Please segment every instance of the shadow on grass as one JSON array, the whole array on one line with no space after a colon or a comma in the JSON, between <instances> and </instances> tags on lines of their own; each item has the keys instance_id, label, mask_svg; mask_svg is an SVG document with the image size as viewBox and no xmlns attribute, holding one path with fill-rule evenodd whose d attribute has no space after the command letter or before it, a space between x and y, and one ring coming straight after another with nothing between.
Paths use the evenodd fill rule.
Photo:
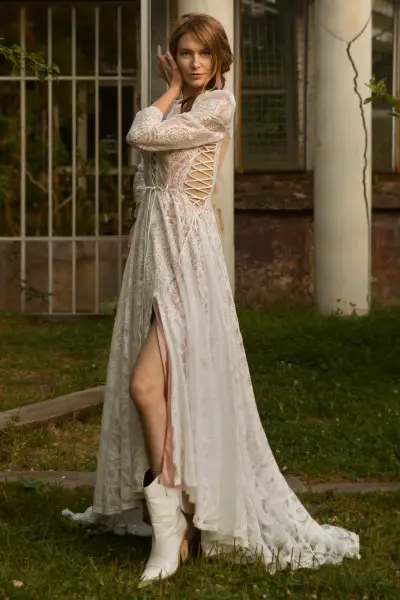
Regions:
<instances>
[{"instance_id":1,"label":"shadow on grass","mask_svg":"<svg viewBox=\"0 0 400 600\"><path fill-rule=\"evenodd\" d=\"M4 597L27 600L76 600L126 600L133 598L143 598L177 600L265 599L282 600L290 597L296 600L398 600L400 581L398 546L400 538L399 510L400 494L357 496L342 496L333 494L303 497L310 511L321 522L334 523L359 532L361 536L362 561L346 561L340 566L328 566L315 571L280 572L273 576L268 575L262 565L238 566L221 561L191 560L164 586L156 586L137 592L137 581L150 548L150 541L108 535L90 536L81 528L60 517L62 508L69 507L76 511L84 510L90 504L91 492L84 488L71 491L43 486L31 490L16 484L0 485L0 533L2 540L0 548L0 586ZM24 584L17 589L12 581L19 581Z\"/></svg>"}]
</instances>

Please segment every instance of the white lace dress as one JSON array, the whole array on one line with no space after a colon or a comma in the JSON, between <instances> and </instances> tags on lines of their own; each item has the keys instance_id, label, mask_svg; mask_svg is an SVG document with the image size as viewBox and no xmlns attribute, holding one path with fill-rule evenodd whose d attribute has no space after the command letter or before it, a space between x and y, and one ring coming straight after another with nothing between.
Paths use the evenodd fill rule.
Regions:
<instances>
[{"instance_id":1,"label":"white lace dress","mask_svg":"<svg viewBox=\"0 0 400 600\"><path fill-rule=\"evenodd\" d=\"M278 468L259 418L211 198L216 176L220 147L229 134L235 108L235 99L228 91L211 91L198 96L190 112L181 114L178 102L165 119L156 107L148 107L137 114L127 138L128 142L143 151L143 160L135 180L135 195L138 202L137 216L119 300L111 346L93 507L81 515L68 514L80 522L99 523L118 532L149 533L141 522L142 488L143 475L148 468L140 420L128 392L130 372L149 328L153 307L163 334L168 353L170 434L172 471L162 473L165 478L172 477L172 484L181 487L194 507L194 525L201 530L203 550L210 553L241 547L249 557L260 553L270 571L284 567L316 567L325 563L340 563L344 557L359 557L359 540L356 534L335 526L317 524L292 491Z\"/></svg>"}]
</instances>

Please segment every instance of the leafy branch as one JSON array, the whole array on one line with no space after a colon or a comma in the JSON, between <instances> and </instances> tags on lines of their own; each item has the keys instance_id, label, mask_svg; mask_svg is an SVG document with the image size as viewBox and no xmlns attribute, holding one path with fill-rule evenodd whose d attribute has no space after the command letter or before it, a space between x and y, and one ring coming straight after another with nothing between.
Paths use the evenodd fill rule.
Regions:
<instances>
[{"instance_id":1,"label":"leafy branch","mask_svg":"<svg viewBox=\"0 0 400 600\"><path fill-rule=\"evenodd\" d=\"M389 93L385 81L383 80L376 81L374 76L367 85L367 86L372 92L371 96L364 100L364 104L380 102L383 101L388 104L391 110L390 115L399 119L400 115L400 98L396 97Z\"/></svg>"},{"instance_id":2,"label":"leafy branch","mask_svg":"<svg viewBox=\"0 0 400 600\"><path fill-rule=\"evenodd\" d=\"M5 42L4 38L0 38L0 56L4 58L7 62L11 63L14 73L22 70L30 72L41 81L45 81L51 79L57 79L59 75L59 68L55 65L49 65L43 62L43 57L39 54L27 52L15 44L8 46L2 42Z\"/></svg>"}]
</instances>

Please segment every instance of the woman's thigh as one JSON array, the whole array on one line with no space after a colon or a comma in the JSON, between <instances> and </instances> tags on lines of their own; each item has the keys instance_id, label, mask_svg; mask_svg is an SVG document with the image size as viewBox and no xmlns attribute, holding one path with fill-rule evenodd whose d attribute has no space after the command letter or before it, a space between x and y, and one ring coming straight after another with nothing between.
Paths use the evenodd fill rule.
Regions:
<instances>
[{"instance_id":1,"label":"woman's thigh","mask_svg":"<svg viewBox=\"0 0 400 600\"><path fill-rule=\"evenodd\" d=\"M166 378L165 368L166 360L164 344L160 343L156 320L154 320L151 326L147 337L143 345L132 370L130 384L130 390L132 398L136 403L142 404L146 402L152 402L157 400L157 398L165 400Z\"/></svg>"}]
</instances>

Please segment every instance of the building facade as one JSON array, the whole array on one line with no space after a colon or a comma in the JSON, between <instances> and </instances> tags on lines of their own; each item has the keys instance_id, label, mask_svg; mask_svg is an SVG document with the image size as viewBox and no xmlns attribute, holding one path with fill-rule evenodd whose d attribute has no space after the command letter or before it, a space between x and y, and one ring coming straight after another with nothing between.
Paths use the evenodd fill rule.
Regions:
<instances>
[{"instance_id":1,"label":"building facade","mask_svg":"<svg viewBox=\"0 0 400 600\"><path fill-rule=\"evenodd\" d=\"M141 100L141 26L140 0L99 2L0 2L0 37L31 52L37 52L60 67L60 80L41 83L25 72L10 73L10 65L0 62L0 309L58 313L93 313L106 311L118 293L127 252L126 239L131 217L132 158L125 143L125 136ZM235 128L235 212L236 296L240 304L256 306L277 302L312 302L313 292L313 176L315 156L315 59L314 20L315 2L308 0L235 0L235 88L238 104ZM400 301L400 276L397 272L400 252L400 190L397 176L400 166L399 129L385 106L374 105L372 114L373 224L372 247L373 297L386 304ZM399 3L395 0L372 0L372 72L378 80L384 77L390 90L399 90ZM176 8L174 1L149 0L152 9L149 25L149 56L154 57L156 44L165 40ZM151 77L150 96L158 95L161 83Z\"/></svg>"}]
</instances>

